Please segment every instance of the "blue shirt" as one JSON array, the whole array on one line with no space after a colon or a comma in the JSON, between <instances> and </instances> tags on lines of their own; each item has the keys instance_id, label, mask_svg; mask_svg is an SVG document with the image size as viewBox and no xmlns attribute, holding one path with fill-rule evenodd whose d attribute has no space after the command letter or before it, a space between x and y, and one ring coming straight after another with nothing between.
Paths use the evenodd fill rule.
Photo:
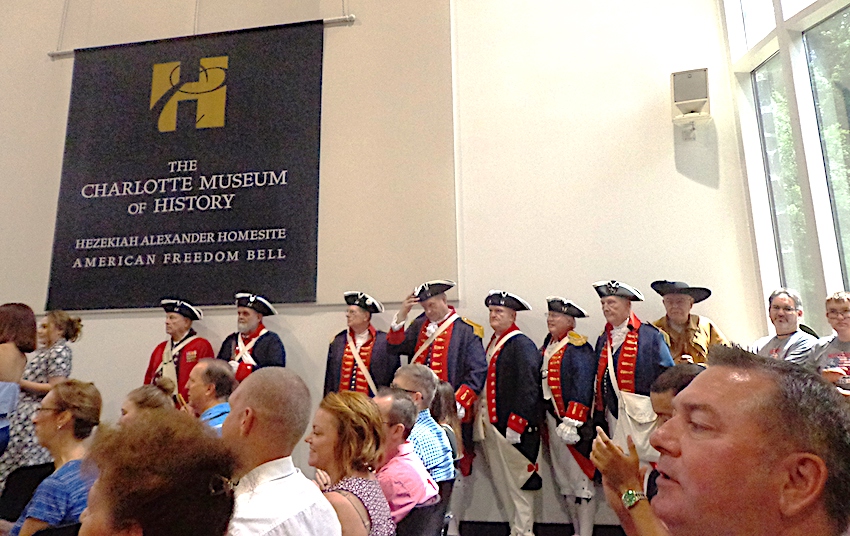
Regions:
<instances>
[{"instance_id":1,"label":"blue shirt","mask_svg":"<svg viewBox=\"0 0 850 536\"><path fill-rule=\"evenodd\" d=\"M424 409L419 413L415 424L408 439L413 445L413 450L421 460L435 482L441 482L455 479L452 450L444 430L432 417L428 409Z\"/></svg>"},{"instance_id":2,"label":"blue shirt","mask_svg":"<svg viewBox=\"0 0 850 536\"><path fill-rule=\"evenodd\" d=\"M66 463L43 481L37 488L32 498L25 508L11 531L11 536L17 536L27 517L43 521L52 526L79 522L80 515L87 505L88 493L94 481L93 475L89 478L84 477L81 472L81 460L73 460Z\"/></svg>"},{"instance_id":3,"label":"blue shirt","mask_svg":"<svg viewBox=\"0 0 850 536\"><path fill-rule=\"evenodd\" d=\"M230 411L230 407L228 402L223 402L212 407L203 412L200 417L201 421L205 423L215 430L221 436L221 428L223 423Z\"/></svg>"}]
</instances>

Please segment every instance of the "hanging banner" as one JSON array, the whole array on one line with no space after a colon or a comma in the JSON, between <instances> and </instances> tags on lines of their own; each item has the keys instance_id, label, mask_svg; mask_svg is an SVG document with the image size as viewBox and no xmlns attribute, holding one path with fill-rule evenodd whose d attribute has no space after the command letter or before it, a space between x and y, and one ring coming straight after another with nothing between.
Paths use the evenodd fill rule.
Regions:
<instances>
[{"instance_id":1,"label":"hanging banner","mask_svg":"<svg viewBox=\"0 0 850 536\"><path fill-rule=\"evenodd\" d=\"M179 297L201 305L232 304L235 291L258 292L275 303L316 301L316 282L323 23L312 22L76 51L55 235L47 309L101 309L153 307L164 297Z\"/></svg>"}]
</instances>

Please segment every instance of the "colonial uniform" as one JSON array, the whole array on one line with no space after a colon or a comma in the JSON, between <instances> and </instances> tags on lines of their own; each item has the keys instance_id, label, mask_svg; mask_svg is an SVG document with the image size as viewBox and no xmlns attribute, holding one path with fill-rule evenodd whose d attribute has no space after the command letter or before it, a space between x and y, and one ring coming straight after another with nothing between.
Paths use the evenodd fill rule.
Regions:
<instances>
[{"instance_id":1,"label":"colonial uniform","mask_svg":"<svg viewBox=\"0 0 850 536\"><path fill-rule=\"evenodd\" d=\"M154 350L151 355L144 379L144 384L151 384L163 375L173 381L184 400L188 400L188 392L186 386L190 372L200 359L216 357L214 351L208 340L198 336L194 329L190 328L186 335L179 341L175 342L171 339L162 342ZM174 299L162 299L161 304L166 313L175 312L193 321L203 319L203 314L200 309L185 301Z\"/></svg>"},{"instance_id":2,"label":"colonial uniform","mask_svg":"<svg viewBox=\"0 0 850 536\"><path fill-rule=\"evenodd\" d=\"M596 508L593 500L595 467L589 458L595 431L591 416L597 360L593 347L586 338L572 330L557 341L551 334L547 335L540 350L542 355L542 388L546 411L545 419L548 432L552 469L559 492L567 498L567 507L570 512L575 533L581 536L592 535ZM548 310L578 318L586 318L588 314L572 301L559 297L548 297Z\"/></svg>"},{"instance_id":3,"label":"colonial uniform","mask_svg":"<svg viewBox=\"0 0 850 536\"><path fill-rule=\"evenodd\" d=\"M542 480L538 473L537 461L540 447L541 405L540 371L542 358L534 343L514 324L498 337L493 335L487 349L488 368L486 384L476 420L475 437L481 442L493 479L494 486L508 512L512 535L531 535L533 527L533 491L541 488ZM520 298L507 292L492 291L485 301L486 306L496 305L508 307L517 311L530 310L530 306Z\"/></svg>"},{"instance_id":4,"label":"colonial uniform","mask_svg":"<svg viewBox=\"0 0 850 536\"><path fill-rule=\"evenodd\" d=\"M229 361L234 370L237 380L241 381L254 370L268 366L285 366L285 349L278 335L266 328L261 321L256 329L247 335L237 332L230 334L223 342L217 357L224 360ZM278 313L271 304L262 296L246 293L239 293L235 295L237 307L249 307L264 316L270 316Z\"/></svg>"},{"instance_id":5,"label":"colonial uniform","mask_svg":"<svg viewBox=\"0 0 850 536\"><path fill-rule=\"evenodd\" d=\"M342 331L331 340L328 353L324 389L324 393L343 391L355 391L371 396L375 394L370 383L374 384L374 389L390 385L400 364L398 355L389 353L387 349L386 333L376 329L370 324L365 334L356 334L350 329ZM363 292L346 292L344 296L347 304L358 306L372 314L384 312L383 304ZM360 366L360 361L368 369L368 378ZM359 357L361 361L356 360L355 355Z\"/></svg>"},{"instance_id":6,"label":"colonial uniform","mask_svg":"<svg viewBox=\"0 0 850 536\"><path fill-rule=\"evenodd\" d=\"M674 366L668 345L661 331L651 324L642 323L632 311L627 319L620 327L606 323L605 330L597 339L595 350L598 357L596 398L595 396L595 416L597 424L610 428L608 435L613 438L618 415L618 400L607 371L609 354L613 361L613 366L620 391L649 396L650 386L658 376L668 368ZM600 297L619 296L634 301L643 301L643 296L638 290L617 281L604 281L593 284ZM600 418L607 413L609 419Z\"/></svg>"},{"instance_id":7,"label":"colonial uniform","mask_svg":"<svg viewBox=\"0 0 850 536\"><path fill-rule=\"evenodd\" d=\"M406 355L410 357L410 363L419 363L430 367L442 381L448 381L456 391L456 400L471 418L472 408L484 384L484 380L487 373L487 364L480 334L476 334L472 324L459 316L451 306L449 315L438 323L430 322L424 313L418 316L406 330L402 330L403 326L394 324L387 335L388 351L396 355ZM454 286L454 281L430 281L414 289L414 294L422 301L445 292Z\"/></svg>"},{"instance_id":8,"label":"colonial uniform","mask_svg":"<svg viewBox=\"0 0 850 536\"><path fill-rule=\"evenodd\" d=\"M713 345L720 344L729 346L729 342L723 334L710 319L692 313L683 331L678 331L671 326L666 315L652 323L668 335L671 354L676 363L682 362L682 355L690 355L694 363L705 363L707 359L708 348ZM684 294L692 297L695 304L703 301L711 295L711 291L703 287L692 287L685 283L660 280L652 283L651 287L662 297L669 294Z\"/></svg>"}]
</instances>

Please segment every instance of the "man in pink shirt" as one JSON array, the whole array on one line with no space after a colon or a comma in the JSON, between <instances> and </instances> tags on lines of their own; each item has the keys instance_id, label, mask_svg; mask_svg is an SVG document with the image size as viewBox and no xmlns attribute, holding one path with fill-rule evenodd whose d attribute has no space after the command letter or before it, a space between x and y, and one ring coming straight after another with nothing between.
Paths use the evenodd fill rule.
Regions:
<instances>
[{"instance_id":1,"label":"man in pink shirt","mask_svg":"<svg viewBox=\"0 0 850 536\"><path fill-rule=\"evenodd\" d=\"M438 488L418 456L414 453L412 444L407 439L416 421L418 411L412 400L402 391L384 387L380 389L374 400L379 408L384 424L386 439L386 450L376 475L389 504L393 520L397 524L417 506L429 506L439 501Z\"/></svg>"}]
</instances>

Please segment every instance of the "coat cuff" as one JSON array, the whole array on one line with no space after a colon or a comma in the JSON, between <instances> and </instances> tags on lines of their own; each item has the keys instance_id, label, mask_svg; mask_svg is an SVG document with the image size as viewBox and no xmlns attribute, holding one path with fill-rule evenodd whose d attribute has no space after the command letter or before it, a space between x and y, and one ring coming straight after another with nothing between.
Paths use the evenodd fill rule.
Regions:
<instances>
[{"instance_id":1,"label":"coat cuff","mask_svg":"<svg viewBox=\"0 0 850 536\"><path fill-rule=\"evenodd\" d=\"M456 400L464 409L468 411L474 405L478 398L474 391L466 384L462 384L459 388L456 393Z\"/></svg>"},{"instance_id":2,"label":"coat cuff","mask_svg":"<svg viewBox=\"0 0 850 536\"><path fill-rule=\"evenodd\" d=\"M578 421L578 426L586 422L589 410L587 406L574 401L571 401L568 406L564 415L565 419L570 419Z\"/></svg>"},{"instance_id":3,"label":"coat cuff","mask_svg":"<svg viewBox=\"0 0 850 536\"><path fill-rule=\"evenodd\" d=\"M508 419L507 426L509 428L520 434L524 432L528 425L528 420L523 418L513 413L511 413Z\"/></svg>"},{"instance_id":4,"label":"coat cuff","mask_svg":"<svg viewBox=\"0 0 850 536\"><path fill-rule=\"evenodd\" d=\"M405 333L404 328L396 331L390 330L386 335L386 339L388 344L397 345L403 343L405 339Z\"/></svg>"}]
</instances>

